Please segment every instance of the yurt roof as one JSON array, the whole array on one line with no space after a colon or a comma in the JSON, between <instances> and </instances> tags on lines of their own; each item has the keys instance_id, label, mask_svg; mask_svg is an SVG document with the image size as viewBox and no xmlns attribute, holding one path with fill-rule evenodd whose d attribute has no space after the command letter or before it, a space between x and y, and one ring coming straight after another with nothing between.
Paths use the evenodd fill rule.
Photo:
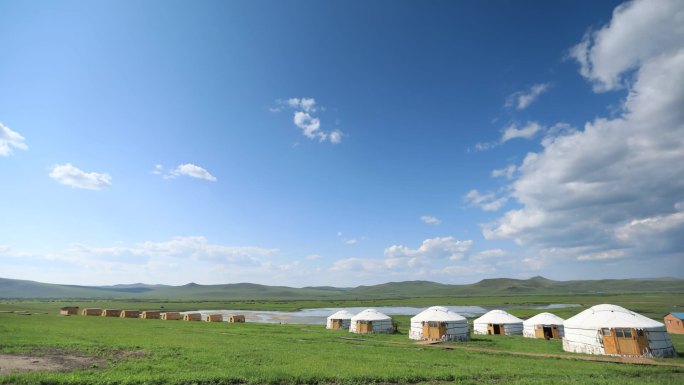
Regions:
<instances>
[{"instance_id":1,"label":"yurt roof","mask_svg":"<svg viewBox=\"0 0 684 385\"><path fill-rule=\"evenodd\" d=\"M348 311L344 310L340 310L333 314L328 317L328 319L351 319L354 315L354 314Z\"/></svg>"},{"instance_id":2,"label":"yurt roof","mask_svg":"<svg viewBox=\"0 0 684 385\"><path fill-rule=\"evenodd\" d=\"M646 328L663 327L664 324L641 315L616 305L606 304L602 304L593 306L566 320L563 325L569 328L579 328L590 329L608 327L625 327Z\"/></svg>"},{"instance_id":3,"label":"yurt roof","mask_svg":"<svg viewBox=\"0 0 684 385\"><path fill-rule=\"evenodd\" d=\"M450 310L444 307L438 306L433 306L423 311L415 316L411 318L411 322L436 321L461 321L466 322L465 318L457 313Z\"/></svg>"},{"instance_id":4,"label":"yurt roof","mask_svg":"<svg viewBox=\"0 0 684 385\"><path fill-rule=\"evenodd\" d=\"M524 322L519 318L514 316L502 310L492 310L480 317L474 320L474 323L502 324L507 324L520 323Z\"/></svg>"},{"instance_id":5,"label":"yurt roof","mask_svg":"<svg viewBox=\"0 0 684 385\"><path fill-rule=\"evenodd\" d=\"M359 320L367 320L371 321L376 320L384 320L391 319L390 317L374 309L367 309L350 318L353 322Z\"/></svg>"},{"instance_id":6,"label":"yurt roof","mask_svg":"<svg viewBox=\"0 0 684 385\"><path fill-rule=\"evenodd\" d=\"M525 325L563 325L564 319L551 313L545 312L536 315L522 322Z\"/></svg>"}]
</instances>

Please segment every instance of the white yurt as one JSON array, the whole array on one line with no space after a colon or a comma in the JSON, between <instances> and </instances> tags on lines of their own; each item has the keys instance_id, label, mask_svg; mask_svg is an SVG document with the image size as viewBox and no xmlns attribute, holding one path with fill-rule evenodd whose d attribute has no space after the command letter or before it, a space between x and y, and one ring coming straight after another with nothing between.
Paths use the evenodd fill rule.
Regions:
<instances>
[{"instance_id":1,"label":"white yurt","mask_svg":"<svg viewBox=\"0 0 684 385\"><path fill-rule=\"evenodd\" d=\"M556 315L546 312L536 315L524 321L523 322L523 336L530 338L553 339L558 339L563 337L563 331L564 333L563 324L564 320Z\"/></svg>"},{"instance_id":2,"label":"white yurt","mask_svg":"<svg viewBox=\"0 0 684 385\"><path fill-rule=\"evenodd\" d=\"M591 307L564 321L564 328L563 349L570 352L595 354L659 357L673 357L676 353L664 324L618 306L609 304L602 304Z\"/></svg>"},{"instance_id":3,"label":"white yurt","mask_svg":"<svg viewBox=\"0 0 684 385\"><path fill-rule=\"evenodd\" d=\"M410 327L409 338L416 340L440 340L444 341L448 340L465 341L470 340L469 326L466 318L444 307L438 306L434 306L425 310L410 319Z\"/></svg>"},{"instance_id":4,"label":"white yurt","mask_svg":"<svg viewBox=\"0 0 684 385\"><path fill-rule=\"evenodd\" d=\"M349 329L351 321L351 318L355 315L345 310L341 310L331 315L327 318L326 327L328 329Z\"/></svg>"},{"instance_id":5,"label":"white yurt","mask_svg":"<svg viewBox=\"0 0 684 385\"><path fill-rule=\"evenodd\" d=\"M523 321L520 319L502 310L492 310L482 316L474 320L473 328L474 334L505 335L518 335L522 334L523 328Z\"/></svg>"},{"instance_id":6,"label":"white yurt","mask_svg":"<svg viewBox=\"0 0 684 385\"><path fill-rule=\"evenodd\" d=\"M394 331L392 320L390 317L374 309L366 309L351 318L350 322L349 331L353 333L363 334L372 333L393 333Z\"/></svg>"}]
</instances>

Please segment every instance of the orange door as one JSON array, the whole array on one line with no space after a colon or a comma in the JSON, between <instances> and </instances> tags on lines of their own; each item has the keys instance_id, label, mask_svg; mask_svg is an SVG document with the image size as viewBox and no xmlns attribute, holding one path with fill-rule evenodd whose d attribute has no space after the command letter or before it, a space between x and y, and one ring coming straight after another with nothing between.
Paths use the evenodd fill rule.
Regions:
<instances>
[{"instance_id":1,"label":"orange door","mask_svg":"<svg viewBox=\"0 0 684 385\"><path fill-rule=\"evenodd\" d=\"M340 329L342 327L342 323L341 320L335 319L333 320L332 321L332 328L335 329Z\"/></svg>"},{"instance_id":2,"label":"orange door","mask_svg":"<svg viewBox=\"0 0 684 385\"><path fill-rule=\"evenodd\" d=\"M557 325L553 325L552 328L552 338L556 339L560 338L558 327Z\"/></svg>"},{"instance_id":3,"label":"orange door","mask_svg":"<svg viewBox=\"0 0 684 385\"><path fill-rule=\"evenodd\" d=\"M544 338L544 330L543 325L535 325L535 337L538 338Z\"/></svg>"},{"instance_id":4,"label":"orange door","mask_svg":"<svg viewBox=\"0 0 684 385\"><path fill-rule=\"evenodd\" d=\"M605 354L619 354L618 347L615 335L615 330L607 328L603 328L601 331L603 342Z\"/></svg>"}]
</instances>

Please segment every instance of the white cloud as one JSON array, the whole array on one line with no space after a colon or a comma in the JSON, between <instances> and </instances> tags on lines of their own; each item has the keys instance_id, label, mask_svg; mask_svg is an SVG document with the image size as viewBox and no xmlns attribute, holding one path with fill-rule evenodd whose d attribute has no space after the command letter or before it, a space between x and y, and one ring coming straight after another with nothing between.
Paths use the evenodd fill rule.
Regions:
<instances>
[{"instance_id":1,"label":"white cloud","mask_svg":"<svg viewBox=\"0 0 684 385\"><path fill-rule=\"evenodd\" d=\"M464 197L464 201L472 205L480 207L483 211L496 211L505 205L509 198L505 196L497 198L496 194L489 192L482 195L478 190L474 189L468 192Z\"/></svg>"},{"instance_id":2,"label":"white cloud","mask_svg":"<svg viewBox=\"0 0 684 385\"><path fill-rule=\"evenodd\" d=\"M301 129L304 136L310 139L317 139L321 142L328 141L333 144L340 144L345 135L341 130L337 129L329 132L325 131L321 128L321 120L313 114L319 112L324 112L326 109L322 107L317 107L317 101L313 98L291 98L286 100L276 99L276 106L269 109L272 112L280 112L284 108L289 108L294 109L293 122L295 126Z\"/></svg>"},{"instance_id":3,"label":"white cloud","mask_svg":"<svg viewBox=\"0 0 684 385\"><path fill-rule=\"evenodd\" d=\"M345 243L348 245L353 245L358 243L358 240L354 239L350 239L345 241Z\"/></svg>"},{"instance_id":4,"label":"white cloud","mask_svg":"<svg viewBox=\"0 0 684 385\"><path fill-rule=\"evenodd\" d=\"M25 143L25 139L23 136L7 127L0 122L0 156L8 156L12 154L12 147L23 150L27 150L29 148Z\"/></svg>"},{"instance_id":5,"label":"white cloud","mask_svg":"<svg viewBox=\"0 0 684 385\"><path fill-rule=\"evenodd\" d=\"M320 121L318 118L312 117L309 113L301 111L295 111L293 119L295 125L303 130L303 134L307 137L311 139L317 138L321 141L325 141L328 135L320 131Z\"/></svg>"},{"instance_id":6,"label":"white cloud","mask_svg":"<svg viewBox=\"0 0 684 385\"><path fill-rule=\"evenodd\" d=\"M484 151L492 149L507 142L507 141L518 138L531 139L545 128L536 122L528 121L524 126L520 127L515 123L511 124L503 129L501 137L498 141L486 142L480 142L476 143L475 148L476 151Z\"/></svg>"},{"instance_id":7,"label":"white cloud","mask_svg":"<svg viewBox=\"0 0 684 385\"><path fill-rule=\"evenodd\" d=\"M155 168L152 172L152 174L159 175L166 179L172 179L181 176L188 176L194 178L206 180L214 182L218 179L210 173L205 169L199 166L189 163L179 165L174 169L167 171L165 171L163 166L159 164L155 165Z\"/></svg>"},{"instance_id":8,"label":"white cloud","mask_svg":"<svg viewBox=\"0 0 684 385\"><path fill-rule=\"evenodd\" d=\"M425 215L424 215L419 218L422 220L422 221L428 224L437 225L441 224L441 220L433 216Z\"/></svg>"},{"instance_id":9,"label":"white cloud","mask_svg":"<svg viewBox=\"0 0 684 385\"><path fill-rule=\"evenodd\" d=\"M529 122L524 126L519 128L516 124L512 124L505 128L502 134L500 141L502 144L512 139L519 138L530 139L534 137L537 133L543 129L537 122Z\"/></svg>"},{"instance_id":10,"label":"white cloud","mask_svg":"<svg viewBox=\"0 0 684 385\"><path fill-rule=\"evenodd\" d=\"M489 249L481 251L477 253L471 257L471 260L478 261L486 260L501 257L507 255L506 251L500 248L496 248L492 249Z\"/></svg>"},{"instance_id":11,"label":"white cloud","mask_svg":"<svg viewBox=\"0 0 684 385\"><path fill-rule=\"evenodd\" d=\"M111 186L111 176L106 173L101 173L93 172L87 173L75 167L69 163L66 164L53 166L49 174L50 177L62 184L78 188L94 190L99 190L105 187Z\"/></svg>"},{"instance_id":12,"label":"white cloud","mask_svg":"<svg viewBox=\"0 0 684 385\"><path fill-rule=\"evenodd\" d=\"M639 258L683 258L681 234L684 229L676 206L684 194L684 155L684 67L684 8L681 1L637 1L617 7L610 24L587 36L573 51L583 74L599 92L627 87L627 96L621 106L622 113L614 118L598 118L588 123L580 131L562 123L550 128L542 141L543 151L527 154L518 169L518 177L509 185L510 195L523 207L508 212L494 222L483 226L483 233L486 239L511 239L530 248L542 250L551 248L569 251L564 258L583 261L632 260L635 267ZM484 196L473 194L473 203Z\"/></svg>"},{"instance_id":13,"label":"white cloud","mask_svg":"<svg viewBox=\"0 0 684 385\"><path fill-rule=\"evenodd\" d=\"M339 130L334 130L329 134L329 138L330 142L334 144L338 144L341 143L343 135L343 133Z\"/></svg>"},{"instance_id":14,"label":"white cloud","mask_svg":"<svg viewBox=\"0 0 684 385\"><path fill-rule=\"evenodd\" d=\"M551 83L540 83L532 86L528 89L523 91L516 92L512 94L507 98L506 105L507 107L511 107L515 106L516 109L521 110L525 109L531 104L543 93L549 89Z\"/></svg>"},{"instance_id":15,"label":"white cloud","mask_svg":"<svg viewBox=\"0 0 684 385\"><path fill-rule=\"evenodd\" d=\"M570 54L580 65L580 73L592 82L596 91L601 92L629 86L631 70L643 67L649 62L662 55L670 55L681 50L684 39L684 29L681 24L684 19L684 6L681 0L646 0L626 2L614 10L611 22L597 31L590 31L579 44L571 49Z\"/></svg>"},{"instance_id":16,"label":"white cloud","mask_svg":"<svg viewBox=\"0 0 684 385\"><path fill-rule=\"evenodd\" d=\"M512 164L502 169L496 169L491 172L491 176L494 177L504 177L509 180L512 179L514 174L517 169L517 166Z\"/></svg>"},{"instance_id":17,"label":"white cloud","mask_svg":"<svg viewBox=\"0 0 684 385\"><path fill-rule=\"evenodd\" d=\"M457 260L463 258L472 247L473 241L469 240L460 241L450 236L448 237L438 237L424 240L417 249L411 249L402 245L393 245L385 249L384 253L386 257L395 258L427 258L431 259L438 258L447 258L453 260Z\"/></svg>"}]
</instances>

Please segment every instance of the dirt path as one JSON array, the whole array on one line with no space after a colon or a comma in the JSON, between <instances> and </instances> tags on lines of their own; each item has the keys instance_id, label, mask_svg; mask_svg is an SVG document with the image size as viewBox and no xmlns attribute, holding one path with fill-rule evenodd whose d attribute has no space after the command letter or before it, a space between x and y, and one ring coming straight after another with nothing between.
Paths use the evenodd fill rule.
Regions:
<instances>
[{"instance_id":1,"label":"dirt path","mask_svg":"<svg viewBox=\"0 0 684 385\"><path fill-rule=\"evenodd\" d=\"M91 367L100 361L100 360L93 357L81 356L70 354L27 355L0 354L0 375L16 372L37 371L67 371Z\"/></svg>"}]
</instances>

